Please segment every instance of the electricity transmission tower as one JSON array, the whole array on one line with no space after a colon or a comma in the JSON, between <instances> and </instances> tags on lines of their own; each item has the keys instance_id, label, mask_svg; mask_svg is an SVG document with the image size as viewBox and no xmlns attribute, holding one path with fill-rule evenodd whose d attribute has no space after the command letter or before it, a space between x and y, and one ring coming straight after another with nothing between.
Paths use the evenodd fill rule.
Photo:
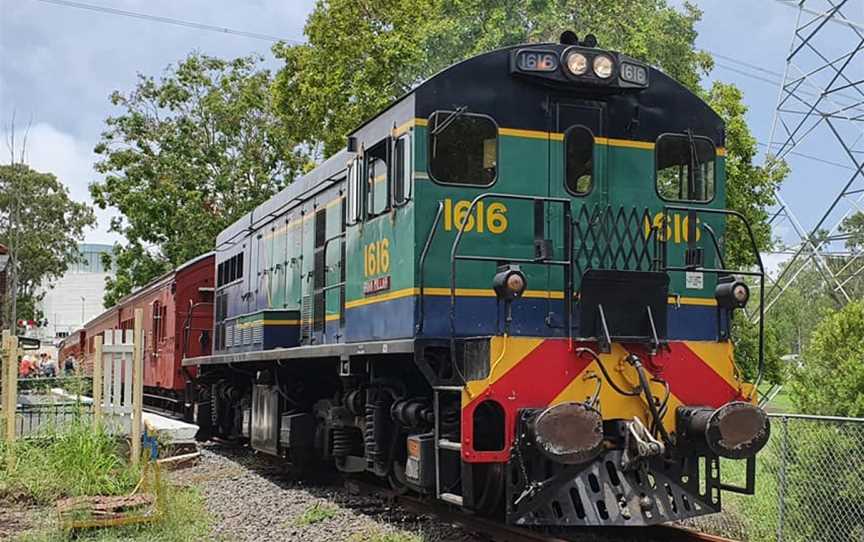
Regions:
<instances>
[{"instance_id":1,"label":"electricity transmission tower","mask_svg":"<svg viewBox=\"0 0 864 542\"><path fill-rule=\"evenodd\" d=\"M850 253L845 246L851 232L843 230L844 220L856 213L864 213L864 57L864 0L776 0L796 9L797 15L771 128L768 153L779 158L790 160L795 151L813 150L814 144L823 145L827 142L837 151L837 160L849 165L839 177L829 170L806 180L808 202L821 208L812 224L804 225L795 211L781 192L772 220L775 230L785 225L795 240L789 249L791 257L776 277L766 296L767 308L771 307L804 270L813 265L825 281L837 302L842 305L854 298L849 289L850 280L864 275L864 252ZM797 180L794 166L788 184ZM825 208L822 200L830 198Z\"/></svg>"}]
</instances>

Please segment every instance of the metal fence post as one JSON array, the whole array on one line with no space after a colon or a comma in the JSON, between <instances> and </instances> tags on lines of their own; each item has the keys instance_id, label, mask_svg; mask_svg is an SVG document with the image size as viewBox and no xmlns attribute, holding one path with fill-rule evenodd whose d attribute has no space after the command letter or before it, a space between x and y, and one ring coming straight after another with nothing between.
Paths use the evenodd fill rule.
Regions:
<instances>
[{"instance_id":1,"label":"metal fence post","mask_svg":"<svg viewBox=\"0 0 864 542\"><path fill-rule=\"evenodd\" d=\"M132 415L130 436L131 440L131 463L136 466L140 460L141 450L142 412L143 394L143 321L144 317L143 310L139 308L134 310L134 332L133 355L132 388Z\"/></svg>"},{"instance_id":2,"label":"metal fence post","mask_svg":"<svg viewBox=\"0 0 864 542\"><path fill-rule=\"evenodd\" d=\"M781 424L782 428L781 451L779 477L778 499L779 497L778 510L777 541L782 542L783 538L785 514L786 480L786 470L788 458L788 418L784 416Z\"/></svg>"},{"instance_id":3,"label":"metal fence post","mask_svg":"<svg viewBox=\"0 0 864 542\"><path fill-rule=\"evenodd\" d=\"M102 416L102 381L103 349L103 336L96 336L94 339L94 345L95 349L94 356L94 360L92 368L92 379L93 418L95 423L100 423Z\"/></svg>"}]
</instances>

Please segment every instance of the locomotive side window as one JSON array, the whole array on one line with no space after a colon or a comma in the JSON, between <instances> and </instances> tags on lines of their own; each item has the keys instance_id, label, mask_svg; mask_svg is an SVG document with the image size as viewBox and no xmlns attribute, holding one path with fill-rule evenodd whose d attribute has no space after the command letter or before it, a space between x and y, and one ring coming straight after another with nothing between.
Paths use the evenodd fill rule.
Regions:
<instances>
[{"instance_id":1,"label":"locomotive side window","mask_svg":"<svg viewBox=\"0 0 864 542\"><path fill-rule=\"evenodd\" d=\"M442 183L483 186L491 185L496 180L498 155L497 126L491 117L473 114L469 114L459 111L439 111L431 114L428 125L429 137L428 143L429 163L429 174L436 181Z\"/></svg>"},{"instance_id":2,"label":"locomotive side window","mask_svg":"<svg viewBox=\"0 0 864 542\"><path fill-rule=\"evenodd\" d=\"M410 152L411 148L409 134L404 134L396 140L394 147L394 180L393 184L394 198L394 205L402 205L410 199L411 191L412 166Z\"/></svg>"},{"instance_id":3,"label":"locomotive side window","mask_svg":"<svg viewBox=\"0 0 864 542\"><path fill-rule=\"evenodd\" d=\"M567 189L572 193L578 195L584 195L590 192L592 186L593 172L594 137L591 131L583 126L575 126L566 131L565 138L565 181Z\"/></svg>"},{"instance_id":4,"label":"locomotive side window","mask_svg":"<svg viewBox=\"0 0 864 542\"><path fill-rule=\"evenodd\" d=\"M361 208L360 203L362 201L361 180L361 163L359 158L355 158L349 167L348 174L347 212L347 222L350 224L356 224L361 218L360 213Z\"/></svg>"},{"instance_id":5,"label":"locomotive side window","mask_svg":"<svg viewBox=\"0 0 864 542\"><path fill-rule=\"evenodd\" d=\"M663 199L676 201L707 202L713 199L715 191L715 161L716 151L712 141L703 137L690 136L685 134L664 134L659 137L656 144L656 184L658 193Z\"/></svg>"},{"instance_id":6,"label":"locomotive side window","mask_svg":"<svg viewBox=\"0 0 864 542\"><path fill-rule=\"evenodd\" d=\"M243 253L240 253L219 264L217 270L217 286L222 286L243 278Z\"/></svg>"},{"instance_id":7,"label":"locomotive side window","mask_svg":"<svg viewBox=\"0 0 864 542\"><path fill-rule=\"evenodd\" d=\"M366 154L366 182L367 190L366 194L367 204L366 208L368 217L373 217L386 212L389 208L389 182L388 159L388 145L389 139L372 147Z\"/></svg>"}]
</instances>

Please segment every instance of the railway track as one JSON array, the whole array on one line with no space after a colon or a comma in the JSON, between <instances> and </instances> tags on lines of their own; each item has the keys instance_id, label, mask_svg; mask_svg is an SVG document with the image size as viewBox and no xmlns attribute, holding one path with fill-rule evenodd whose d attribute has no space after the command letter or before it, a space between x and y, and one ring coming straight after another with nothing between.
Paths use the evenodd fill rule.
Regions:
<instances>
[{"instance_id":1,"label":"railway track","mask_svg":"<svg viewBox=\"0 0 864 542\"><path fill-rule=\"evenodd\" d=\"M578 532L570 534L550 534L508 525L460 511L448 505L410 495L402 495L375 485L355 480L351 480L345 483L349 491L378 495L416 513L432 515L442 521L457 525L479 536L495 542L738 542L734 540L674 525L662 525L645 528L610 527L598 528L579 528Z\"/></svg>"}]
</instances>

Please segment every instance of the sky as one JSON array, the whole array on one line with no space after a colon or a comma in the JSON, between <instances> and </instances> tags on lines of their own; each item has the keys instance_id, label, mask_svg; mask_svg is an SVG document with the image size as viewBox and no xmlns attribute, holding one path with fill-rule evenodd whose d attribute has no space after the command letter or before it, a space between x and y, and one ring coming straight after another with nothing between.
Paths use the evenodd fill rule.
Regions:
<instances>
[{"instance_id":1,"label":"sky","mask_svg":"<svg viewBox=\"0 0 864 542\"><path fill-rule=\"evenodd\" d=\"M134 87L137 73L157 74L193 50L226 58L255 53L265 56L267 66L275 70L279 66L270 53L270 41L103 13L62 5L65 0L0 0L0 135L5 143L11 116L16 115L19 133L30 123L27 151L28 162L37 170L54 172L69 188L74 199L89 200L87 185L98 177L91 167L96 157L92 151L99 138L105 118L114 112L107 98L113 90L129 91ZM696 2L704 14L698 29L697 46L714 54L717 67L706 79L706 85L715 79L735 83L743 90L748 122L755 137L763 144L769 140L780 75L783 70L797 11L774 0L701 0ZM315 0L250 0L246 1L180 0L80 0L89 4L300 41L305 20ZM843 165L848 169L798 156L788 156L793 173L781 192L805 228L814 224L851 174L849 162L826 129L818 129L799 145L797 152ZM87 242L115 242L119 237L107 231L112 211L97 211L99 226L86 234ZM821 47L840 54L839 44L848 43L849 29L836 24L825 35ZM792 231L787 221L778 221L775 234L791 242ZM864 2L851 2L860 9L846 12L848 18L864 23ZM6 145L0 145L0 160L9 160ZM864 74L864 64L852 66L859 77ZM815 6L826 0L809 0Z\"/></svg>"}]
</instances>

